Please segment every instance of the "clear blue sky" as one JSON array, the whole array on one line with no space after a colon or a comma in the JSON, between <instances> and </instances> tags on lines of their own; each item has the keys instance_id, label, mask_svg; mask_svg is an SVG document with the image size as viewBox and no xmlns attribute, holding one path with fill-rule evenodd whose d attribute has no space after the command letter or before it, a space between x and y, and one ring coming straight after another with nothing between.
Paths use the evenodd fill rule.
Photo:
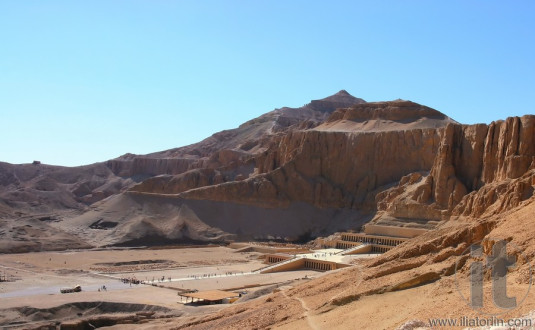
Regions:
<instances>
[{"instance_id":1,"label":"clear blue sky","mask_svg":"<svg viewBox=\"0 0 535 330\"><path fill-rule=\"evenodd\" d=\"M0 161L23 163L39 160L45 163L73 166L107 160L128 152L142 154L190 144L221 130L235 127L247 120L278 107L303 105L312 99L322 98L343 89L368 101L407 99L432 107L463 123L488 122L510 116L534 113L535 79L535 1L313 1L309 0L253 1L156 1L58 1L0 0Z\"/></svg>"}]
</instances>

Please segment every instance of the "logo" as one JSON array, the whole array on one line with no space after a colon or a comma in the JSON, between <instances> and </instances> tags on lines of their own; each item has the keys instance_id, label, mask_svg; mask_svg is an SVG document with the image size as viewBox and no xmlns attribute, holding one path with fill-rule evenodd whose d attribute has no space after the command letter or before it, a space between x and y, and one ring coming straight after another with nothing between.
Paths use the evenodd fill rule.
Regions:
<instances>
[{"instance_id":1,"label":"logo","mask_svg":"<svg viewBox=\"0 0 535 330\"><path fill-rule=\"evenodd\" d=\"M517 246L510 242L503 240L495 240L489 239L472 245L463 252L456 263L455 278L457 289L464 301L472 308L483 314L492 315L498 315L516 308L525 300L531 287L532 279L531 266L527 258ZM514 278L510 272L517 270Z\"/></svg>"}]
</instances>

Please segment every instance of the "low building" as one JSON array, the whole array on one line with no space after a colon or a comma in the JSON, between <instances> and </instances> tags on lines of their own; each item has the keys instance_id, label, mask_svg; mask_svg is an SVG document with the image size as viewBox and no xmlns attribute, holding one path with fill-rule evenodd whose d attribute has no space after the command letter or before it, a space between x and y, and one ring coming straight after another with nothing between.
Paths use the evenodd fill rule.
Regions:
<instances>
[{"instance_id":1,"label":"low building","mask_svg":"<svg viewBox=\"0 0 535 330\"><path fill-rule=\"evenodd\" d=\"M235 300L239 298L241 294L233 292L228 291L216 290L211 290L207 291L203 291L187 293L179 293L180 298L182 303L184 298L186 299L185 303L191 303L205 305L220 304L227 303L231 303Z\"/></svg>"}]
</instances>

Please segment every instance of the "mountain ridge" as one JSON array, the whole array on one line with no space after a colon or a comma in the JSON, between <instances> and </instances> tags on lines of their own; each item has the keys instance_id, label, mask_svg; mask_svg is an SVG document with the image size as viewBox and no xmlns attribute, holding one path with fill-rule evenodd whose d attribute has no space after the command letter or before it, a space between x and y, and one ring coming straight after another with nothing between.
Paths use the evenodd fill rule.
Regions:
<instances>
[{"instance_id":1,"label":"mountain ridge","mask_svg":"<svg viewBox=\"0 0 535 330\"><path fill-rule=\"evenodd\" d=\"M437 110L409 101L366 102L342 90L334 95L311 102L300 108L280 108L267 113L234 129L223 131L195 144L144 155L127 154L106 162L72 168L55 167L42 164L13 165L4 163L0 167L0 215L10 230L2 232L3 250L35 249L37 245L29 244L23 229L28 225L45 231L65 233L65 246L100 246L134 244L153 243L158 236L161 242L177 243L193 240L200 242L225 241L235 239L267 239L271 237L292 241L305 237L323 236L338 231L358 228L368 222L410 223L410 219L425 219L430 226L458 215L478 214L472 204L481 210L509 198L499 209L505 211L531 195L527 183L531 178L528 165L535 153L529 145L533 135L534 117L513 118L486 125L462 125ZM470 183L478 169L493 167L504 173L476 185ZM507 159L493 163L489 155L501 144L513 146L502 152ZM494 199L477 197L493 184L504 185ZM189 228L178 233L165 231L170 227ZM517 179L517 183L500 183L506 179ZM102 222L114 225L108 228L97 226ZM518 188L507 188L511 184Z\"/></svg>"}]
</instances>

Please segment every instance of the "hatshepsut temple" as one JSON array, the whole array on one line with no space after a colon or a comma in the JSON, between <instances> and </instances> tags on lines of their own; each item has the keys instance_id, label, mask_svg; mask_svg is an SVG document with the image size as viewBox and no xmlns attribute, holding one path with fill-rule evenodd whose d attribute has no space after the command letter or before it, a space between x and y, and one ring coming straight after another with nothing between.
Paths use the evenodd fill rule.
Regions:
<instances>
[{"instance_id":1,"label":"hatshepsut temple","mask_svg":"<svg viewBox=\"0 0 535 330\"><path fill-rule=\"evenodd\" d=\"M224 276L215 274L211 276L216 282L209 290L205 291L175 287L181 304L208 305L233 303L250 288L260 286L253 279L277 274L287 276L303 276L303 272L310 272L301 279L308 280L314 276L314 272L324 273L348 267L354 264L355 260L363 258L373 258L413 238L426 232L427 228L418 228L372 224L368 224L359 232L343 232L331 237L315 239L315 246L272 242L236 242L229 244L228 248L233 249L234 253L245 255L257 256L259 263L263 261L262 267L230 275L230 277L250 277L252 282L248 285L237 287L228 288L217 281L223 281L229 274ZM195 279L206 279L206 274Z\"/></svg>"},{"instance_id":2,"label":"hatshepsut temple","mask_svg":"<svg viewBox=\"0 0 535 330\"><path fill-rule=\"evenodd\" d=\"M253 271L257 273L266 273L281 272L304 269L320 271L328 271L348 267L354 259L365 258L370 258L386 252L412 238L425 233L428 229L367 224L362 232L344 232L339 235L339 239L332 240L318 239L321 249L307 249L301 246L275 245L264 245L260 243L232 243L229 247L234 248L238 252L257 252L262 253L266 266Z\"/></svg>"}]
</instances>

